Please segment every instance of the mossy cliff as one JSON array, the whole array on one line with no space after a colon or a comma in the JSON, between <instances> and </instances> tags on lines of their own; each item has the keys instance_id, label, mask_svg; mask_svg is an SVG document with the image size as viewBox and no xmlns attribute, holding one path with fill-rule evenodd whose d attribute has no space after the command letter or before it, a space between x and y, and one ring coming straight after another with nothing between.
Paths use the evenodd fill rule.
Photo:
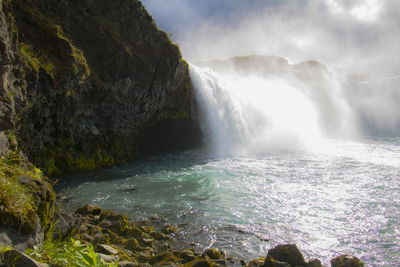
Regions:
<instances>
[{"instance_id":1,"label":"mossy cliff","mask_svg":"<svg viewBox=\"0 0 400 267\"><path fill-rule=\"evenodd\" d=\"M70 171L78 171L110 166L132 160L142 155L192 147L198 143L199 131L195 117L192 88L187 65L182 59L178 47L171 42L165 32L159 30L150 16L139 1L135 0L76 0L62 1L40 0L0 0L1 31L0 38L1 67L0 106L0 130L3 134L13 130L29 160L50 175Z\"/></svg>"}]
</instances>

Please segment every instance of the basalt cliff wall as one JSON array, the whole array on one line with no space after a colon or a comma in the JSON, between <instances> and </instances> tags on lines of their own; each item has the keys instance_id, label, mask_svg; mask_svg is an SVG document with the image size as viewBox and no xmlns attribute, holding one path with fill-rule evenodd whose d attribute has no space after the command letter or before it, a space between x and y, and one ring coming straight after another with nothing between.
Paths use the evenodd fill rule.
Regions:
<instances>
[{"instance_id":1,"label":"basalt cliff wall","mask_svg":"<svg viewBox=\"0 0 400 267\"><path fill-rule=\"evenodd\" d=\"M141 3L136 0L63 0L59 1L45 0L0 0L0 145L2 153L6 154L9 148L22 150L29 160L50 175L70 171L79 171L111 166L133 160L145 155L192 147L199 144L199 129L196 119L192 88L187 64L182 58L178 47L170 41L166 33L159 30Z\"/></svg>"}]
</instances>

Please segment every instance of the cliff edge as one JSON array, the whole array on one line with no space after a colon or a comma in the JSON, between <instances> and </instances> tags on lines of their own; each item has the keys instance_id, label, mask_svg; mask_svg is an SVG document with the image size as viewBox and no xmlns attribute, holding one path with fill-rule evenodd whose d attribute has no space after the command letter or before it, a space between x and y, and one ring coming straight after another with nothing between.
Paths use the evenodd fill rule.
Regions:
<instances>
[{"instance_id":1,"label":"cliff edge","mask_svg":"<svg viewBox=\"0 0 400 267\"><path fill-rule=\"evenodd\" d=\"M0 0L0 11L0 66L1 70L0 85L0 116L1 144L9 142L6 137L11 133L15 134L18 143L31 162L40 167L49 175L72 171L79 171L111 166L133 160L143 155L193 147L199 143L199 131L195 116L192 88L187 63L182 60L179 48L170 41L166 33L159 30L141 3L136 0L83 0L56 1L44 0ZM1 151L6 151L6 144Z\"/></svg>"}]
</instances>

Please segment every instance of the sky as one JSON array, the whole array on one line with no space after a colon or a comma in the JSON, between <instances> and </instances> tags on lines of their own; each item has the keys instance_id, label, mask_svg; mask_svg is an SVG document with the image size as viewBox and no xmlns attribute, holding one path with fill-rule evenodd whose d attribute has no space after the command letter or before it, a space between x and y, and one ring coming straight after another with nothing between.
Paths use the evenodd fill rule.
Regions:
<instances>
[{"instance_id":1,"label":"sky","mask_svg":"<svg viewBox=\"0 0 400 267\"><path fill-rule=\"evenodd\" d=\"M160 28L171 34L172 38L180 47L184 58L192 62L203 60L228 58L234 56L239 56L256 54L281 56L294 63L312 59L320 61L339 73L353 73L383 77L396 75L400 73L400 58L399 54L400 40L400 0L394 0L166 0L141 0Z\"/></svg>"}]
</instances>

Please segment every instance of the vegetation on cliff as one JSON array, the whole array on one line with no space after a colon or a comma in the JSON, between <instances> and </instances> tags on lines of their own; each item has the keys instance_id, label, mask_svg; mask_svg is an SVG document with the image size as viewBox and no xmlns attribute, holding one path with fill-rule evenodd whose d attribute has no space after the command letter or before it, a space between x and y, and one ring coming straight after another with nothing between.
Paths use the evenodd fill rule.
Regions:
<instances>
[{"instance_id":1,"label":"vegetation on cliff","mask_svg":"<svg viewBox=\"0 0 400 267\"><path fill-rule=\"evenodd\" d=\"M20 153L15 151L11 151L8 156L2 156L0 159L0 226L9 227L25 236L32 236L36 239L32 245L36 242L40 244L43 240L43 233L50 225L54 212L55 194L51 186L46 180L41 171L21 157Z\"/></svg>"},{"instance_id":2,"label":"vegetation on cliff","mask_svg":"<svg viewBox=\"0 0 400 267\"><path fill-rule=\"evenodd\" d=\"M0 117L0 124L5 124L11 116L15 117L5 130L15 130L28 159L49 175L75 171L82 171L111 166L133 160L149 153L160 153L176 149L188 148L197 144L199 140L199 131L194 111L193 95L187 63L182 60L178 47L171 42L165 32L159 30L150 16L139 1L122 0L114 1L84 1L13 0L1 2L1 12L5 34L2 38L2 58L10 58L1 62L5 69L3 77L5 86L1 89L0 109L10 113Z\"/></svg>"}]
</instances>

